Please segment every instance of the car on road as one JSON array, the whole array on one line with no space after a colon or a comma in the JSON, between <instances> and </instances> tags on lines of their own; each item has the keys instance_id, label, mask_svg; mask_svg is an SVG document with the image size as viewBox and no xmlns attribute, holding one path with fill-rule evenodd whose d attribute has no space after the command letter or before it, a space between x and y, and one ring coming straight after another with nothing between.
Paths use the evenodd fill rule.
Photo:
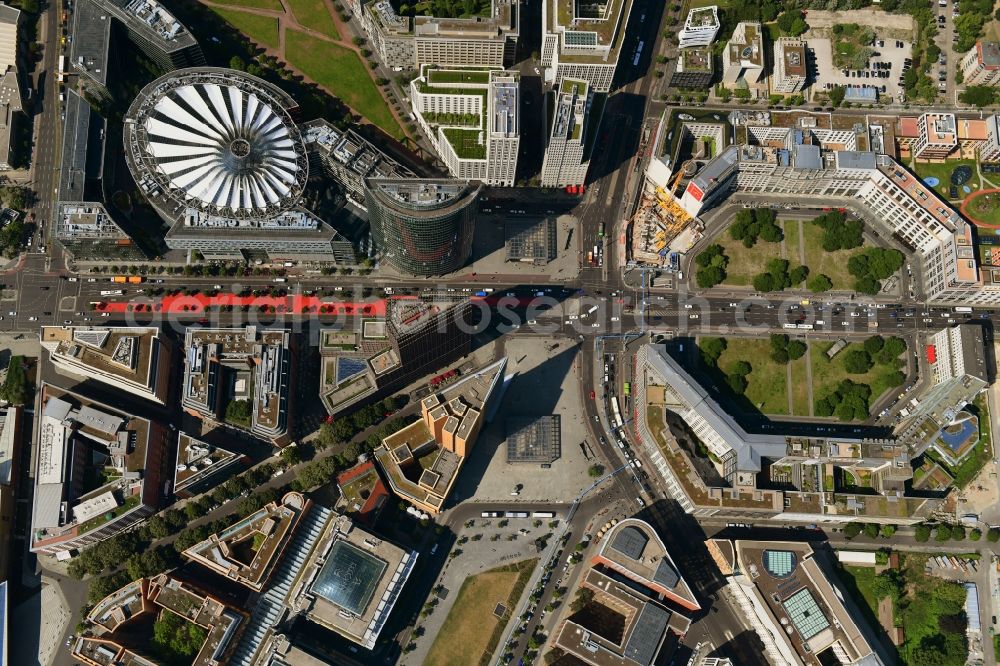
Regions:
<instances>
[{"instance_id":1,"label":"car on road","mask_svg":"<svg viewBox=\"0 0 1000 666\"><path fill-rule=\"evenodd\" d=\"M104 312L99 316L104 317L109 317L110 315L110 313L106 312Z\"/></svg>"},{"instance_id":2,"label":"car on road","mask_svg":"<svg viewBox=\"0 0 1000 666\"><path fill-rule=\"evenodd\" d=\"M592 328L599 328L600 326L600 324L598 323L593 323L592 326Z\"/></svg>"},{"instance_id":3,"label":"car on road","mask_svg":"<svg viewBox=\"0 0 1000 666\"><path fill-rule=\"evenodd\" d=\"M699 314L695 313L689 315L689 319L699 319Z\"/></svg>"},{"instance_id":4,"label":"car on road","mask_svg":"<svg viewBox=\"0 0 1000 666\"><path fill-rule=\"evenodd\" d=\"M693 305L691 304L685 304L684 307L686 309L692 309L693 307Z\"/></svg>"},{"instance_id":5,"label":"car on road","mask_svg":"<svg viewBox=\"0 0 1000 666\"><path fill-rule=\"evenodd\" d=\"M72 320L66 319L68 320L64 320L64 325L68 325L67 326L72 324Z\"/></svg>"},{"instance_id":6,"label":"car on road","mask_svg":"<svg viewBox=\"0 0 1000 666\"><path fill-rule=\"evenodd\" d=\"M28 321L33 322L38 320L38 317L36 316L32 316L28 318Z\"/></svg>"}]
</instances>

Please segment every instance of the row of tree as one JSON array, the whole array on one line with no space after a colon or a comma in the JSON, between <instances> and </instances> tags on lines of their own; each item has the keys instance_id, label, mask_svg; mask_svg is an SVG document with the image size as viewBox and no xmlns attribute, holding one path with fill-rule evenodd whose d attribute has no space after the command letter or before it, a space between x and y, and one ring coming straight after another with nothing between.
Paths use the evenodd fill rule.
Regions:
<instances>
[{"instance_id":1,"label":"row of tree","mask_svg":"<svg viewBox=\"0 0 1000 666\"><path fill-rule=\"evenodd\" d=\"M809 271L808 267L800 265L790 269L790 263L787 259L773 258L767 262L765 272L757 274L752 281L754 289L760 292L780 291L792 287L798 287L808 277Z\"/></svg>"},{"instance_id":2,"label":"row of tree","mask_svg":"<svg viewBox=\"0 0 1000 666\"><path fill-rule=\"evenodd\" d=\"M888 278L900 269L904 262L904 256L902 252L893 248L879 248L875 247L864 250L850 257L848 261L848 271L854 278L854 291L870 295L878 294L880 287L880 281Z\"/></svg>"},{"instance_id":3,"label":"row of tree","mask_svg":"<svg viewBox=\"0 0 1000 666\"><path fill-rule=\"evenodd\" d=\"M729 234L734 240L741 241L746 248L752 248L759 239L774 243L781 242L785 236L781 227L777 224L775 212L768 208L760 208L756 209L742 209L736 214L732 223L729 228Z\"/></svg>"}]
</instances>

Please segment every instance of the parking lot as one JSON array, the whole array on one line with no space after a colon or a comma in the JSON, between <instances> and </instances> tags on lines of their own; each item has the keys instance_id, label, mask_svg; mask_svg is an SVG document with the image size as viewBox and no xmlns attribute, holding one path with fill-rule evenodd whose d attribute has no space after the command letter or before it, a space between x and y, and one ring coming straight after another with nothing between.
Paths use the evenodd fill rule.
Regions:
<instances>
[{"instance_id":1,"label":"parking lot","mask_svg":"<svg viewBox=\"0 0 1000 666\"><path fill-rule=\"evenodd\" d=\"M867 70L842 70L834 66L833 42L827 37L808 37L807 43L815 63L816 80L813 86L813 92L825 92L835 86L854 87L878 87L880 99L887 101L902 101L902 88L900 81L911 52L911 43L904 41L879 37L873 48L876 54L869 61Z\"/></svg>"}]
</instances>

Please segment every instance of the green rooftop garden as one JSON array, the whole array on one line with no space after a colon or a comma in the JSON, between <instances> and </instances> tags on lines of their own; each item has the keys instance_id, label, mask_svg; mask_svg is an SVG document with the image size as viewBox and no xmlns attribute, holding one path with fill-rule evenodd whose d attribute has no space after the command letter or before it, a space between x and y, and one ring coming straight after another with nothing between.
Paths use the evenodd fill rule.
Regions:
<instances>
[{"instance_id":1,"label":"green rooftop garden","mask_svg":"<svg viewBox=\"0 0 1000 666\"><path fill-rule=\"evenodd\" d=\"M455 151L459 158L464 159L485 159L486 155L486 144L479 141L481 130L477 129L442 128L443 134Z\"/></svg>"},{"instance_id":2,"label":"green rooftop garden","mask_svg":"<svg viewBox=\"0 0 1000 666\"><path fill-rule=\"evenodd\" d=\"M489 81L489 70L452 70L430 69L428 72L428 82L434 84L444 83L449 84L457 83L486 85Z\"/></svg>"},{"instance_id":3,"label":"green rooftop garden","mask_svg":"<svg viewBox=\"0 0 1000 666\"><path fill-rule=\"evenodd\" d=\"M78 529L78 534L83 534L102 526L138 506L140 498L139 495L131 495L125 498L124 502L113 510L106 512L87 521L81 524Z\"/></svg>"}]
</instances>

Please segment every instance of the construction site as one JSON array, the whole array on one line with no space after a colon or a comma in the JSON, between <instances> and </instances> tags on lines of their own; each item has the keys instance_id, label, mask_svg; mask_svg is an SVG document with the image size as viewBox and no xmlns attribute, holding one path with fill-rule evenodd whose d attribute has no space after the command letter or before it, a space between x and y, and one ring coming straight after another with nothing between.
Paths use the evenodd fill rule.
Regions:
<instances>
[{"instance_id":1,"label":"construction site","mask_svg":"<svg viewBox=\"0 0 1000 666\"><path fill-rule=\"evenodd\" d=\"M644 185L638 207L629 222L630 238L628 260L639 264L677 270L680 255L691 249L703 237L700 223L681 207L679 199L688 181L696 175L704 165L725 148L729 134L727 121L720 115L703 113L698 117L683 113L674 113L668 110L661 119L650 146Z\"/></svg>"}]
</instances>

